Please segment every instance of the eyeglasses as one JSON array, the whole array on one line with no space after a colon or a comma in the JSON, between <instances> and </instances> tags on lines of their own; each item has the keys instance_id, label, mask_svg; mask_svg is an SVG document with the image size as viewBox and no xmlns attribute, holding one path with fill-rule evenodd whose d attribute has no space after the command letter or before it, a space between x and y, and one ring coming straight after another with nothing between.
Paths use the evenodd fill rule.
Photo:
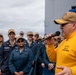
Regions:
<instances>
[{"instance_id":1,"label":"eyeglasses","mask_svg":"<svg viewBox=\"0 0 76 75\"><path fill-rule=\"evenodd\" d=\"M24 42L24 40L19 40L16 42L21 43L19 42Z\"/></svg>"}]
</instances>

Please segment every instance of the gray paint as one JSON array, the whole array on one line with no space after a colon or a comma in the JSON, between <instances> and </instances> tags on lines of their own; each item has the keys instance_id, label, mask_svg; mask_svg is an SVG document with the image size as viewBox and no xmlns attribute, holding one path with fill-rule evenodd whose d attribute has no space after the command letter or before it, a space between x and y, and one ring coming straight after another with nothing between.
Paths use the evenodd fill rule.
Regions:
<instances>
[{"instance_id":1,"label":"gray paint","mask_svg":"<svg viewBox=\"0 0 76 75\"><path fill-rule=\"evenodd\" d=\"M54 19L61 18L63 14L69 10L70 8L71 10L71 6L74 4L75 6L76 0L45 0L45 23L44 21L45 27L45 33L49 33L58 31L59 29L60 31L59 25L54 24Z\"/></svg>"}]
</instances>

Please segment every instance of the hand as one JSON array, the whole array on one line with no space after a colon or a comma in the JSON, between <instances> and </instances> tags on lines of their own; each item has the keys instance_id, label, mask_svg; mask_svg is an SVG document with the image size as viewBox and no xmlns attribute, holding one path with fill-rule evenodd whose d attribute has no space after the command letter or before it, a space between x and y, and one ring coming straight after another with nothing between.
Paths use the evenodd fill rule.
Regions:
<instances>
[{"instance_id":1,"label":"hand","mask_svg":"<svg viewBox=\"0 0 76 75\"><path fill-rule=\"evenodd\" d=\"M1 69L0 71L0 75L2 75Z\"/></svg>"},{"instance_id":2,"label":"hand","mask_svg":"<svg viewBox=\"0 0 76 75\"><path fill-rule=\"evenodd\" d=\"M14 72L14 75L19 75L19 73L18 72Z\"/></svg>"},{"instance_id":3,"label":"hand","mask_svg":"<svg viewBox=\"0 0 76 75\"><path fill-rule=\"evenodd\" d=\"M46 67L45 66L45 64L43 63L41 63L42 68Z\"/></svg>"},{"instance_id":4,"label":"hand","mask_svg":"<svg viewBox=\"0 0 76 75\"><path fill-rule=\"evenodd\" d=\"M54 64L53 63L49 63L48 66L48 70L50 70L54 68Z\"/></svg>"},{"instance_id":5,"label":"hand","mask_svg":"<svg viewBox=\"0 0 76 75\"><path fill-rule=\"evenodd\" d=\"M53 37L48 39L45 38L47 38L51 36L53 34L47 34L47 36L46 34L44 38L47 40L45 40L46 42L46 44L50 45L54 45L54 38Z\"/></svg>"},{"instance_id":6,"label":"hand","mask_svg":"<svg viewBox=\"0 0 76 75\"><path fill-rule=\"evenodd\" d=\"M32 65L34 65L34 61L32 61Z\"/></svg>"},{"instance_id":7,"label":"hand","mask_svg":"<svg viewBox=\"0 0 76 75\"><path fill-rule=\"evenodd\" d=\"M25 72L21 71L17 73L19 73L19 75L24 75L24 73Z\"/></svg>"},{"instance_id":8,"label":"hand","mask_svg":"<svg viewBox=\"0 0 76 75\"><path fill-rule=\"evenodd\" d=\"M57 66L58 69L62 69L62 71L54 75L72 75L72 74L71 70L67 67L63 66Z\"/></svg>"}]
</instances>

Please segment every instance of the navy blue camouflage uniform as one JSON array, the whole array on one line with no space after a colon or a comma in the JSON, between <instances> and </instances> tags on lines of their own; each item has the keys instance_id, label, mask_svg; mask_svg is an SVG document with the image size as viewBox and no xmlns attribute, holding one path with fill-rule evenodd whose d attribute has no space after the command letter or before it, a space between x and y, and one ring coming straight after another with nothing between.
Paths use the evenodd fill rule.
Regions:
<instances>
[{"instance_id":1,"label":"navy blue camouflage uniform","mask_svg":"<svg viewBox=\"0 0 76 75\"><path fill-rule=\"evenodd\" d=\"M9 68L12 73L12 75L13 75L14 71L15 72L23 71L24 73L24 75L28 75L31 69L32 65L33 55L31 50L27 48L24 48L22 52L20 52L19 48L15 48L12 52L10 56L9 63Z\"/></svg>"},{"instance_id":2,"label":"navy blue camouflage uniform","mask_svg":"<svg viewBox=\"0 0 76 75\"><path fill-rule=\"evenodd\" d=\"M3 47L3 43L0 47L0 70L1 68L2 63L3 57L2 59L3 53L2 55L3 51L2 53Z\"/></svg>"},{"instance_id":3,"label":"navy blue camouflage uniform","mask_svg":"<svg viewBox=\"0 0 76 75\"><path fill-rule=\"evenodd\" d=\"M8 64L9 59L10 55L10 54L14 49L14 48L18 46L16 45L18 44L14 43L14 46L11 46L10 42L9 41L9 40L3 43L3 48L2 52L4 53L2 53L3 55L2 59L3 58L1 69L2 73L2 75L10 75L10 72Z\"/></svg>"},{"instance_id":4,"label":"navy blue camouflage uniform","mask_svg":"<svg viewBox=\"0 0 76 75\"><path fill-rule=\"evenodd\" d=\"M41 63L43 63L45 59L46 62L46 52L45 54L46 48L45 46L41 41L37 40L36 42L38 46L37 50L36 59L36 71L35 69L36 73L34 74L38 75L42 75L43 68L41 67Z\"/></svg>"},{"instance_id":5,"label":"navy blue camouflage uniform","mask_svg":"<svg viewBox=\"0 0 76 75\"><path fill-rule=\"evenodd\" d=\"M45 66L43 69L43 75L55 75L55 69L54 68L50 70L48 70L48 64L50 63L55 65L55 62L51 62L48 57L46 52L46 59L43 59Z\"/></svg>"},{"instance_id":6,"label":"navy blue camouflage uniform","mask_svg":"<svg viewBox=\"0 0 76 75\"><path fill-rule=\"evenodd\" d=\"M25 44L25 47L29 48L29 50L30 48L33 54L33 60L31 60L35 62L36 61L37 49L38 47L37 42L36 44L33 40L30 45L30 47L27 41ZM31 75L34 75L34 67L35 69L34 64L32 64L31 73Z\"/></svg>"},{"instance_id":7,"label":"navy blue camouflage uniform","mask_svg":"<svg viewBox=\"0 0 76 75\"><path fill-rule=\"evenodd\" d=\"M29 45L27 41L25 43L25 47L26 47L32 50L33 54L33 61L35 61L36 57L37 49L38 45L37 47L37 42L36 44L33 40L30 46Z\"/></svg>"}]
</instances>

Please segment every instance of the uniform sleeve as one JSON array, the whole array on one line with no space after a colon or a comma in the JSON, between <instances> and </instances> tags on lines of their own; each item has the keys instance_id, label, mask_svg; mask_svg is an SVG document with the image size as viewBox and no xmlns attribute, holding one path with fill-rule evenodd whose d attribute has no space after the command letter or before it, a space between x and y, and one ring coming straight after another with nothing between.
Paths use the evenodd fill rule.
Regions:
<instances>
[{"instance_id":1,"label":"uniform sleeve","mask_svg":"<svg viewBox=\"0 0 76 75\"><path fill-rule=\"evenodd\" d=\"M12 73L16 72L15 65L14 67L13 60L13 51L10 55L9 64L9 68Z\"/></svg>"},{"instance_id":2,"label":"uniform sleeve","mask_svg":"<svg viewBox=\"0 0 76 75\"><path fill-rule=\"evenodd\" d=\"M32 67L32 66L33 54L31 50L27 50L29 51L29 57L27 63L27 64L23 70L23 71L25 74L29 72L30 72L30 71Z\"/></svg>"},{"instance_id":3,"label":"uniform sleeve","mask_svg":"<svg viewBox=\"0 0 76 75\"><path fill-rule=\"evenodd\" d=\"M3 45L0 51L0 68L1 70L3 60Z\"/></svg>"},{"instance_id":4,"label":"uniform sleeve","mask_svg":"<svg viewBox=\"0 0 76 75\"><path fill-rule=\"evenodd\" d=\"M34 60L32 61L36 61L38 54L37 54L39 47L38 49L38 45L39 44L35 43L35 47L34 54Z\"/></svg>"},{"instance_id":5,"label":"uniform sleeve","mask_svg":"<svg viewBox=\"0 0 76 75\"><path fill-rule=\"evenodd\" d=\"M44 58L45 60L45 45L41 44L40 43L39 54L39 59L42 64L43 60Z\"/></svg>"},{"instance_id":6,"label":"uniform sleeve","mask_svg":"<svg viewBox=\"0 0 76 75\"><path fill-rule=\"evenodd\" d=\"M43 61L47 66L49 63L49 61L47 59L46 48L44 44L44 48L42 56L43 54Z\"/></svg>"},{"instance_id":7,"label":"uniform sleeve","mask_svg":"<svg viewBox=\"0 0 76 75\"><path fill-rule=\"evenodd\" d=\"M48 57L50 61L55 62L56 62L56 50L54 49L54 45L46 45L46 52Z\"/></svg>"}]
</instances>

